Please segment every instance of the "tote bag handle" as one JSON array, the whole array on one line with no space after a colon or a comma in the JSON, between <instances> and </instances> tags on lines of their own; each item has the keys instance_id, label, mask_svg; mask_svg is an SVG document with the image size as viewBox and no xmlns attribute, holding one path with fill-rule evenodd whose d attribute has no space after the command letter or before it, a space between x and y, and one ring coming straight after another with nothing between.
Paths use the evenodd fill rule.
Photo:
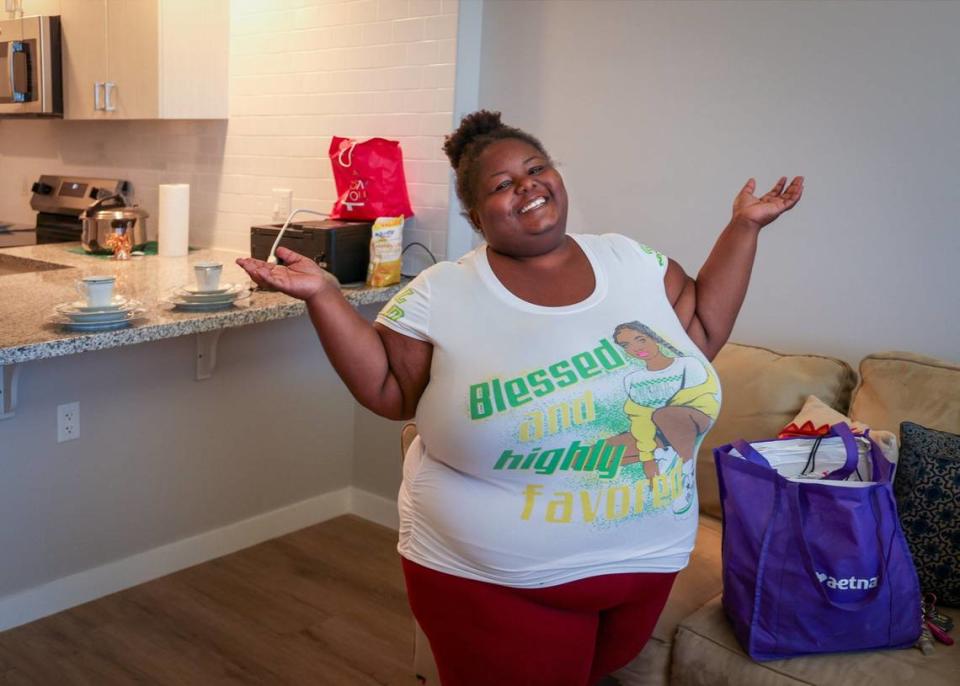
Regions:
<instances>
[{"instance_id":1,"label":"tote bag handle","mask_svg":"<svg viewBox=\"0 0 960 686\"><path fill-rule=\"evenodd\" d=\"M803 529L800 496L800 489L810 485L793 483L784 480L778 485L791 491L791 519L795 539L799 540L801 559L812 583L816 585L818 592L824 601L839 609L850 611L856 611L874 602L887 582L889 561L889 550L892 546L896 533L895 526L888 547L884 546L881 529L881 509L877 491L884 487L876 486L869 486L871 507L876 524L875 529L879 556L881 563L878 574L876 587L872 589L860 600L848 602L836 602L828 595L822 583L818 581L812 555Z\"/></svg>"},{"instance_id":2,"label":"tote bag handle","mask_svg":"<svg viewBox=\"0 0 960 686\"><path fill-rule=\"evenodd\" d=\"M345 168L348 168L352 166L352 155L354 148L358 143L350 138L342 142L338 154L338 161L341 166ZM344 156L346 153L346 163L344 160Z\"/></svg>"},{"instance_id":3,"label":"tote bag handle","mask_svg":"<svg viewBox=\"0 0 960 686\"><path fill-rule=\"evenodd\" d=\"M843 466L831 472L823 478L827 480L845 480L857 470L859 459L859 454L856 441L850 428L846 423L838 423L831 426L830 434L840 437L844 445L846 452L846 461Z\"/></svg>"},{"instance_id":4,"label":"tote bag handle","mask_svg":"<svg viewBox=\"0 0 960 686\"><path fill-rule=\"evenodd\" d=\"M856 471L859 460L859 454L855 439L848 425L844 423L839 423L831 426L829 435L840 437L845 449L846 460L843 466L827 474L824 478L828 480L845 480ZM773 469L764 456L747 442L742 440L734 440L731 444L748 461L765 468ZM876 475L876 464L874 460L874 472Z\"/></svg>"},{"instance_id":5,"label":"tote bag handle","mask_svg":"<svg viewBox=\"0 0 960 686\"><path fill-rule=\"evenodd\" d=\"M740 439L732 441L731 445L747 460L752 463L765 468L773 469L764 456L745 440Z\"/></svg>"}]
</instances>

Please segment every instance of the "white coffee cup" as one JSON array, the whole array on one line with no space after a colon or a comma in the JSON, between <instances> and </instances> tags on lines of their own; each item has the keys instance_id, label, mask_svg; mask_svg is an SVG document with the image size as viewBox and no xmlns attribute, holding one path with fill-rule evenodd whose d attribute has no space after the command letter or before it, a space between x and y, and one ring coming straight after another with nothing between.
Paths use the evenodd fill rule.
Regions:
<instances>
[{"instance_id":1,"label":"white coffee cup","mask_svg":"<svg viewBox=\"0 0 960 686\"><path fill-rule=\"evenodd\" d=\"M222 270L222 264L215 262L201 262L194 265L194 269L198 291L213 291L219 289L219 283Z\"/></svg>"},{"instance_id":2,"label":"white coffee cup","mask_svg":"<svg viewBox=\"0 0 960 686\"><path fill-rule=\"evenodd\" d=\"M89 276L83 278L76 282L75 286L78 293L86 299L87 306L92 307L104 307L111 304L116 278L113 276Z\"/></svg>"}]
</instances>

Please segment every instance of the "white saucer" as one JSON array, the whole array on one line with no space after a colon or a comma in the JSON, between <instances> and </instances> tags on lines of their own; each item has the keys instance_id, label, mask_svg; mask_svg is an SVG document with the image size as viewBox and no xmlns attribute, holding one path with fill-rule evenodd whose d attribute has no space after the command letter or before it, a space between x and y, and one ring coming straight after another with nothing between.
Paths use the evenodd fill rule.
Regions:
<instances>
[{"instance_id":1,"label":"white saucer","mask_svg":"<svg viewBox=\"0 0 960 686\"><path fill-rule=\"evenodd\" d=\"M198 304L207 304L231 302L241 295L240 291L235 293L227 293L214 296L190 296L183 294L177 294L173 296L173 299L178 302Z\"/></svg>"},{"instance_id":2,"label":"white saucer","mask_svg":"<svg viewBox=\"0 0 960 686\"><path fill-rule=\"evenodd\" d=\"M74 321L56 316L52 317L49 321L70 331L87 332L110 331L128 327L136 319L140 317L144 310L134 310L125 314L120 318L104 321Z\"/></svg>"},{"instance_id":3,"label":"white saucer","mask_svg":"<svg viewBox=\"0 0 960 686\"><path fill-rule=\"evenodd\" d=\"M221 294L226 292L237 286L237 284L227 284L219 289L203 290L195 286L184 286L178 289L192 295L208 295Z\"/></svg>"},{"instance_id":4,"label":"white saucer","mask_svg":"<svg viewBox=\"0 0 960 686\"><path fill-rule=\"evenodd\" d=\"M232 284L221 291L215 292L194 292L186 288L175 289L173 297L177 300L181 302L201 303L224 302L230 301L244 292L249 290L247 286L240 284Z\"/></svg>"},{"instance_id":5,"label":"white saucer","mask_svg":"<svg viewBox=\"0 0 960 686\"><path fill-rule=\"evenodd\" d=\"M216 303L191 303L179 302L173 303L175 309L183 311L203 312L223 310L233 308L234 302L232 301Z\"/></svg>"},{"instance_id":6,"label":"white saucer","mask_svg":"<svg viewBox=\"0 0 960 686\"><path fill-rule=\"evenodd\" d=\"M122 307L128 302L126 298L117 294L111 300L110 304L98 306L88 306L85 301L75 301L71 303L64 303L64 305L71 307L74 311L81 312L107 312L117 310Z\"/></svg>"},{"instance_id":7,"label":"white saucer","mask_svg":"<svg viewBox=\"0 0 960 686\"><path fill-rule=\"evenodd\" d=\"M175 309L186 311L211 311L230 308L236 302L250 297L251 292L243 287L239 292L223 294L217 298L207 298L195 299L189 296L175 295L164 299L163 302L173 305Z\"/></svg>"},{"instance_id":8,"label":"white saucer","mask_svg":"<svg viewBox=\"0 0 960 686\"><path fill-rule=\"evenodd\" d=\"M71 304L62 304L55 307L56 313L76 323L86 323L118 321L145 312L138 301L128 300L121 307L104 310L75 310Z\"/></svg>"},{"instance_id":9,"label":"white saucer","mask_svg":"<svg viewBox=\"0 0 960 686\"><path fill-rule=\"evenodd\" d=\"M109 324L132 319L145 313L146 309L138 308L116 313L97 313L82 315L67 315L70 324L78 324L82 325L91 324Z\"/></svg>"},{"instance_id":10,"label":"white saucer","mask_svg":"<svg viewBox=\"0 0 960 686\"><path fill-rule=\"evenodd\" d=\"M239 291L244 288L243 284L235 283L229 283L220 288L210 291L203 291L195 286L182 286L177 289L177 293L188 296L197 298L202 297L210 297Z\"/></svg>"}]
</instances>

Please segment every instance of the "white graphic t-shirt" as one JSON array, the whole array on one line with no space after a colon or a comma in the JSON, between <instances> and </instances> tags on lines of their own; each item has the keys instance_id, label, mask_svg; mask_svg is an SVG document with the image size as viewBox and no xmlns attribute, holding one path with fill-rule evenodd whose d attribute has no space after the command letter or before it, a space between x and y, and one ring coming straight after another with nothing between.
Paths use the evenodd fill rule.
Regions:
<instances>
[{"instance_id":1,"label":"white graphic t-shirt","mask_svg":"<svg viewBox=\"0 0 960 686\"><path fill-rule=\"evenodd\" d=\"M425 270L383 308L376 320L395 331L433 344L430 379L415 413L419 436L406 454L400 497L400 554L414 562L452 575L516 587L548 586L608 573L677 571L685 566L694 543L697 521L694 466L696 451L719 412L720 390L713 368L685 333L665 295L663 279L667 264L665 256L622 235L571 235L588 257L595 276L595 291L580 303L558 307L535 306L511 294L490 269L483 245L454 263L444 262Z\"/></svg>"}]
</instances>

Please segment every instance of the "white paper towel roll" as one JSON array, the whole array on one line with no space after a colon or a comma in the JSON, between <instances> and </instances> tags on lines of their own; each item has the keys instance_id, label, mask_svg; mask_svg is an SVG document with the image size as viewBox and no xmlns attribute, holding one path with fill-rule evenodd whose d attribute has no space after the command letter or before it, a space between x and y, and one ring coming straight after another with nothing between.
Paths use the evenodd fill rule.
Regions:
<instances>
[{"instance_id":1,"label":"white paper towel roll","mask_svg":"<svg viewBox=\"0 0 960 686\"><path fill-rule=\"evenodd\" d=\"M188 255L189 219L190 191L190 184L160 184L159 189L158 237L158 252L160 256L174 257Z\"/></svg>"}]
</instances>

